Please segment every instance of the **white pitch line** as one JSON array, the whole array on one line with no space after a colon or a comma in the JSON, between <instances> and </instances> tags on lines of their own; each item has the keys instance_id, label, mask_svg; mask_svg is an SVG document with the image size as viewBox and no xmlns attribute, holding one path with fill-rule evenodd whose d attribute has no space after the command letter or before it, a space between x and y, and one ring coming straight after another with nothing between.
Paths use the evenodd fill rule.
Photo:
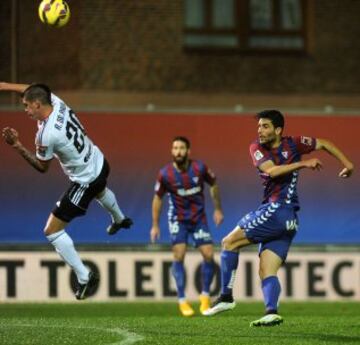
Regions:
<instances>
[{"instance_id":1,"label":"white pitch line","mask_svg":"<svg viewBox=\"0 0 360 345\"><path fill-rule=\"evenodd\" d=\"M76 326L56 325L41 325L35 324L3 325L0 324L0 328L23 327L30 327L53 328L61 328L84 329L88 329L100 331L104 332L115 333L123 337L123 340L111 343L104 343L104 345L131 345L144 339L144 337L133 332L129 332L128 330L120 328L111 328L89 327Z\"/></svg>"}]
</instances>

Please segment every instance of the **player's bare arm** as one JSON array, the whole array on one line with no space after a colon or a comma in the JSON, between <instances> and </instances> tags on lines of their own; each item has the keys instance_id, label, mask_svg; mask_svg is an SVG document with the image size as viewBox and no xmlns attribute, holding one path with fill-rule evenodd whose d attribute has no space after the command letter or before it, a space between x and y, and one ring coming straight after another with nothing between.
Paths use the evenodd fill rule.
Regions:
<instances>
[{"instance_id":1,"label":"player's bare arm","mask_svg":"<svg viewBox=\"0 0 360 345\"><path fill-rule=\"evenodd\" d=\"M48 170L51 161L42 161L38 159L35 155L22 145L20 141L18 132L14 129L9 127L5 127L2 131L2 135L6 143L14 148L27 162L39 172L44 173Z\"/></svg>"},{"instance_id":2,"label":"player's bare arm","mask_svg":"<svg viewBox=\"0 0 360 345\"><path fill-rule=\"evenodd\" d=\"M212 185L214 186L210 186L210 193L214 206L214 210L213 219L216 226L220 225L223 222L224 216L222 209L221 203L220 192L219 186L216 184Z\"/></svg>"},{"instance_id":3,"label":"player's bare arm","mask_svg":"<svg viewBox=\"0 0 360 345\"><path fill-rule=\"evenodd\" d=\"M14 83L0 82L0 91L13 91L15 92L22 93L27 89L29 85L27 84L18 84Z\"/></svg>"},{"instance_id":4,"label":"player's bare arm","mask_svg":"<svg viewBox=\"0 0 360 345\"><path fill-rule=\"evenodd\" d=\"M354 164L348 159L342 151L331 142L327 140L323 139L316 139L316 150L323 150L327 152L338 160L343 164L344 168L340 171L339 176L339 177L346 178L351 176L353 172L354 168Z\"/></svg>"},{"instance_id":5,"label":"player's bare arm","mask_svg":"<svg viewBox=\"0 0 360 345\"><path fill-rule=\"evenodd\" d=\"M299 170L304 168L308 168L314 170L319 170L322 168L322 164L320 160L316 158L312 158L307 160L306 160L289 164L279 165L275 165L273 161L270 160L266 161L259 166L259 169L263 172L267 174L272 178L274 178L291 173L294 171Z\"/></svg>"},{"instance_id":6,"label":"player's bare arm","mask_svg":"<svg viewBox=\"0 0 360 345\"><path fill-rule=\"evenodd\" d=\"M159 223L162 206L162 199L156 194L155 194L153 199L152 206L152 227L150 231L150 236L152 244L153 243L160 237L160 230Z\"/></svg>"}]
</instances>

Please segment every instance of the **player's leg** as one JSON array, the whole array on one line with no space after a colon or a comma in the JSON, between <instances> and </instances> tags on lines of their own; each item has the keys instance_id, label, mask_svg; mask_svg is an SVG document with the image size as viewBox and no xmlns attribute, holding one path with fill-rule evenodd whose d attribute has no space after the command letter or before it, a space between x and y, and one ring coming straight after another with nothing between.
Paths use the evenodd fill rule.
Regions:
<instances>
[{"instance_id":1,"label":"player's leg","mask_svg":"<svg viewBox=\"0 0 360 345\"><path fill-rule=\"evenodd\" d=\"M283 259L273 252L267 249L260 253L260 261L259 274L261 281L262 290L264 298L265 308L265 316L257 320L254 321L249 325L254 326L271 326L279 324L283 322L282 317L278 313L278 303L281 290L280 283L277 276L277 273L283 261Z\"/></svg>"},{"instance_id":2,"label":"player's leg","mask_svg":"<svg viewBox=\"0 0 360 345\"><path fill-rule=\"evenodd\" d=\"M235 307L235 303L232 294L234 280L239 258L239 250L244 247L254 243L258 243L272 238L274 226L278 226L279 224L275 215L280 206L274 203L261 205L255 212L251 212L243 217L238 223L234 230L224 238L222 242L221 265L221 294L212 307L206 314L210 316L220 312L233 309Z\"/></svg>"},{"instance_id":3,"label":"player's leg","mask_svg":"<svg viewBox=\"0 0 360 345\"><path fill-rule=\"evenodd\" d=\"M67 223L71 222L74 218L85 215L88 207L90 203L98 192L98 185L90 184L71 183L70 187L63 195L60 201L56 202L56 206L50 215L44 231L48 239L53 244L57 251L64 260L67 263L72 267L77 277L78 283L78 288L75 295L77 299L84 299L90 295L97 288L99 281L98 275L93 272L89 272L82 262L75 248L72 240L69 235L65 232L65 227Z\"/></svg>"},{"instance_id":4,"label":"player's leg","mask_svg":"<svg viewBox=\"0 0 360 345\"><path fill-rule=\"evenodd\" d=\"M234 309L235 305L232 292L239 259L239 249L253 243L247 239L247 237L244 230L238 224L222 241L221 264L221 293L210 309L205 312L203 315L210 316L226 311Z\"/></svg>"},{"instance_id":5,"label":"player's leg","mask_svg":"<svg viewBox=\"0 0 360 345\"><path fill-rule=\"evenodd\" d=\"M70 236L65 232L65 228L68 223L58 218L54 214L50 214L45 227L44 232L47 238L64 261L74 270L79 284L79 288L76 294L77 299L83 299L92 292L91 290L97 286L98 278L93 272L89 272L88 268L84 265L74 246L74 244Z\"/></svg>"},{"instance_id":6,"label":"player's leg","mask_svg":"<svg viewBox=\"0 0 360 345\"><path fill-rule=\"evenodd\" d=\"M291 231L284 229L282 234L276 239L261 244L260 249L260 256L259 275L262 282L262 290L264 298L265 310L265 316L255 321L251 322L250 326L270 326L277 325L283 322L283 318L278 313L279 298L281 291L281 287L277 276L279 268L286 259L287 255L293 239L296 233L294 230ZM288 219L292 220L292 214ZM294 219L296 220L296 214Z\"/></svg>"},{"instance_id":7,"label":"player's leg","mask_svg":"<svg viewBox=\"0 0 360 345\"><path fill-rule=\"evenodd\" d=\"M193 226L191 226L190 233L193 241L196 248L198 248L202 256L203 260L201 267L202 291L199 297L200 301L200 313L204 315L204 312L210 308L210 287L213 280L215 268L214 259L214 253L213 242L210 230L209 230L206 219L201 219Z\"/></svg>"},{"instance_id":8,"label":"player's leg","mask_svg":"<svg viewBox=\"0 0 360 345\"><path fill-rule=\"evenodd\" d=\"M239 252L241 248L252 243L247 239L244 229L239 226L237 226L234 230L227 235L222 241L221 264L221 294L224 296L229 296L232 301L232 291L239 259Z\"/></svg>"},{"instance_id":9,"label":"player's leg","mask_svg":"<svg viewBox=\"0 0 360 345\"><path fill-rule=\"evenodd\" d=\"M111 217L112 223L107 227L107 232L109 235L113 235L117 233L121 229L127 229L132 226L133 222L130 218L125 216L119 206L115 195L110 189L106 187L103 191L96 196L96 200L102 207L108 211Z\"/></svg>"},{"instance_id":10,"label":"player's leg","mask_svg":"<svg viewBox=\"0 0 360 345\"><path fill-rule=\"evenodd\" d=\"M260 255L260 262L259 275L262 282L262 291L263 291L266 314L277 314L278 303L281 290L281 287L277 275L278 271L282 264L283 259L271 250L264 250Z\"/></svg>"},{"instance_id":11,"label":"player's leg","mask_svg":"<svg viewBox=\"0 0 360 345\"><path fill-rule=\"evenodd\" d=\"M184 261L187 247L187 243L177 243L172 246L173 258L172 273L175 280L177 291L180 312L181 312L183 316L190 316L194 315L194 311L186 299L185 290L185 274Z\"/></svg>"},{"instance_id":12,"label":"player's leg","mask_svg":"<svg viewBox=\"0 0 360 345\"><path fill-rule=\"evenodd\" d=\"M133 222L130 218L125 216L119 206L115 195L110 189L106 187L107 179L110 169L108 162L104 159L104 164L101 172L97 179L91 183L94 189L98 191L95 197L97 201L104 209L108 211L111 217L112 221L107 229L107 233L110 235L117 233L121 229L126 229L130 228Z\"/></svg>"},{"instance_id":13,"label":"player's leg","mask_svg":"<svg viewBox=\"0 0 360 345\"><path fill-rule=\"evenodd\" d=\"M203 258L203 261L201 265L202 289L200 297L200 311L203 315L204 312L210 308L210 287L213 280L215 270L214 257L214 250L212 242L207 244L203 244L198 247L201 254Z\"/></svg>"}]
</instances>

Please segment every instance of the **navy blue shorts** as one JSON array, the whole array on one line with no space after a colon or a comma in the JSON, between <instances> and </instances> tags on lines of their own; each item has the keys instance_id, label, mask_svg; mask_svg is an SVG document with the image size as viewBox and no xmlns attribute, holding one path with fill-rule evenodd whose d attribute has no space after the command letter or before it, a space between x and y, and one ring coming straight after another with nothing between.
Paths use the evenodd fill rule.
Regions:
<instances>
[{"instance_id":1,"label":"navy blue shorts","mask_svg":"<svg viewBox=\"0 0 360 345\"><path fill-rule=\"evenodd\" d=\"M296 211L293 206L286 205L278 203L270 203L261 205L256 211L251 212L246 215L237 223L244 230L247 238L254 243L260 243L259 252L260 253L266 249L271 250L284 260L286 259L290 246L298 228L298 219Z\"/></svg>"},{"instance_id":2,"label":"navy blue shorts","mask_svg":"<svg viewBox=\"0 0 360 345\"><path fill-rule=\"evenodd\" d=\"M213 242L211 234L209 230L206 222L200 220L196 223L188 221L183 222L173 221L169 221L169 228L172 246L173 245L181 243L185 243L188 244L188 238L191 237L194 245L196 248L202 245L207 244L212 244Z\"/></svg>"}]
</instances>

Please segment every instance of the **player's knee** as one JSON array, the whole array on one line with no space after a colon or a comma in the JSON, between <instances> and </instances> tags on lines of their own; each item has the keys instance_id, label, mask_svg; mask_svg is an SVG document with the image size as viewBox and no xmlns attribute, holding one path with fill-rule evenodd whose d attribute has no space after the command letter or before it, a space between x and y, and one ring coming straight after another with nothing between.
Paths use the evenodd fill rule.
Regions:
<instances>
[{"instance_id":1,"label":"player's knee","mask_svg":"<svg viewBox=\"0 0 360 345\"><path fill-rule=\"evenodd\" d=\"M209 253L203 253L203 257L204 261L208 262L212 262L214 260L214 256L212 252L207 252Z\"/></svg>"},{"instance_id":2,"label":"player's knee","mask_svg":"<svg viewBox=\"0 0 360 345\"><path fill-rule=\"evenodd\" d=\"M175 261L182 262L184 261L184 257L185 255L181 253L174 253L173 256L173 260Z\"/></svg>"},{"instance_id":3,"label":"player's knee","mask_svg":"<svg viewBox=\"0 0 360 345\"><path fill-rule=\"evenodd\" d=\"M222 242L222 249L225 250L231 250L233 249L232 242L231 238L228 236L227 236L223 238L221 244Z\"/></svg>"},{"instance_id":4,"label":"player's knee","mask_svg":"<svg viewBox=\"0 0 360 345\"><path fill-rule=\"evenodd\" d=\"M43 230L43 232L45 236L49 236L51 233L50 229L48 228L50 227L45 227Z\"/></svg>"},{"instance_id":5,"label":"player's knee","mask_svg":"<svg viewBox=\"0 0 360 345\"><path fill-rule=\"evenodd\" d=\"M111 193L111 192L106 186L100 193L96 195L96 199L100 199L104 197L106 193Z\"/></svg>"},{"instance_id":6,"label":"player's knee","mask_svg":"<svg viewBox=\"0 0 360 345\"><path fill-rule=\"evenodd\" d=\"M261 260L259 265L259 269L258 273L261 280L265 279L266 277L269 273L269 266L262 260Z\"/></svg>"},{"instance_id":7,"label":"player's knee","mask_svg":"<svg viewBox=\"0 0 360 345\"><path fill-rule=\"evenodd\" d=\"M258 272L260 279L263 280L264 278L264 276L265 274L263 269L260 265Z\"/></svg>"},{"instance_id":8,"label":"player's knee","mask_svg":"<svg viewBox=\"0 0 360 345\"><path fill-rule=\"evenodd\" d=\"M265 265L260 265L258 273L261 280L263 280L270 276L276 276L277 273L275 269L272 267Z\"/></svg>"},{"instance_id":9,"label":"player's knee","mask_svg":"<svg viewBox=\"0 0 360 345\"><path fill-rule=\"evenodd\" d=\"M45 236L48 236L62 230L64 229L60 229L49 226L46 226L43 231Z\"/></svg>"}]
</instances>

